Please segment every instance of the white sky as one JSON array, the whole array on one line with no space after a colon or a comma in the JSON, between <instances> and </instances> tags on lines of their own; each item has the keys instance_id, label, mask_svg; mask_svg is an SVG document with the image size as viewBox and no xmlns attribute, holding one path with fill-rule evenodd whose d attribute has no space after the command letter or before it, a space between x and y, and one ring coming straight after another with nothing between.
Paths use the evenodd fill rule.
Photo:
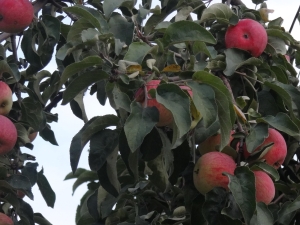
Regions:
<instances>
[{"instance_id":1,"label":"white sky","mask_svg":"<svg viewBox=\"0 0 300 225\"><path fill-rule=\"evenodd\" d=\"M56 200L54 209L48 207L42 197L36 184L33 189L34 201L32 201L26 197L24 200L28 202L33 208L34 212L40 212L54 225L71 225L75 224L75 216L76 210L81 198L87 189L86 184L81 185L72 197L72 186L75 180L63 181L64 177L71 171L69 159L69 146L74 135L82 128L83 124L81 120L74 116L70 109L69 105L63 106L59 105L58 107L53 109L52 112L60 114L58 123L52 123L51 126L55 133L59 146L54 146L44 140L38 136L34 143L34 147L33 151L23 148L23 151L36 156L39 165L38 172L43 166L44 172L56 194ZM288 31L300 3L299 0L290 0L286 1L278 0L268 0L268 8L276 10L270 17L271 20L281 16L284 20L283 26ZM99 115L111 114L115 111L108 105L104 107L99 104L95 96L91 96L86 93L85 104L88 118ZM83 151L78 167L89 169L88 160L87 147ZM300 27L297 20L292 33L296 40L300 40ZM53 62L45 68L51 71L56 70L56 64ZM242 1L250 8L255 8L251 0ZM158 0L153 0L152 7L160 3ZM222 2L218 0L213 2Z\"/></svg>"}]
</instances>

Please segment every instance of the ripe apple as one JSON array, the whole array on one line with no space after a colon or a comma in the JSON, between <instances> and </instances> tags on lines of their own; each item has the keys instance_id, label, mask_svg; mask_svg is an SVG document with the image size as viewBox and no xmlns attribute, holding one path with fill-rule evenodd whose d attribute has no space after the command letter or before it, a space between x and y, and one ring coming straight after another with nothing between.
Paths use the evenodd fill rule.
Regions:
<instances>
[{"instance_id":1,"label":"ripe apple","mask_svg":"<svg viewBox=\"0 0 300 225\"><path fill-rule=\"evenodd\" d=\"M27 27L29 26L33 19L34 13L33 7L30 1L28 0L0 0L0 31L10 33L18 33L22 31Z\"/></svg>"},{"instance_id":2,"label":"ripe apple","mask_svg":"<svg viewBox=\"0 0 300 225\"><path fill-rule=\"evenodd\" d=\"M193 178L195 187L201 194L205 194L211 190L215 187L222 187L228 190L228 185L229 181L228 177L221 173L226 172L233 175L236 167L236 164L232 157L226 154L219 152L209 152L200 157L195 165L194 170Z\"/></svg>"},{"instance_id":3,"label":"ripe apple","mask_svg":"<svg viewBox=\"0 0 300 225\"><path fill-rule=\"evenodd\" d=\"M273 199L275 195L275 188L274 184L272 180L268 174L262 171L253 171L253 172L255 176L255 181L256 197L256 201L259 202L263 202L268 205Z\"/></svg>"},{"instance_id":4,"label":"ripe apple","mask_svg":"<svg viewBox=\"0 0 300 225\"><path fill-rule=\"evenodd\" d=\"M228 27L227 31L225 35L225 40L226 48L238 48L249 52L252 56L256 57L260 56L266 47L268 39L266 31L264 27L258 22L254 20L250 19L241 19L236 25Z\"/></svg>"},{"instance_id":5,"label":"ripe apple","mask_svg":"<svg viewBox=\"0 0 300 225\"><path fill-rule=\"evenodd\" d=\"M276 169L278 169L283 163L287 154L287 146L285 141L282 135L276 130L272 128L268 128L269 135L259 147L254 150L254 152L258 151L260 148L268 144L273 143L275 143L271 146L270 150L260 159L264 159L266 163L272 166ZM250 155L245 146L244 153L244 157L247 159Z\"/></svg>"},{"instance_id":6,"label":"ripe apple","mask_svg":"<svg viewBox=\"0 0 300 225\"><path fill-rule=\"evenodd\" d=\"M5 82L1 81L0 82L0 115L7 115L11 109L12 107L13 102L12 97L12 92L10 88Z\"/></svg>"},{"instance_id":7,"label":"ripe apple","mask_svg":"<svg viewBox=\"0 0 300 225\"><path fill-rule=\"evenodd\" d=\"M34 133L30 133L28 137L31 143L32 142L33 142L37 136L38 132L32 132Z\"/></svg>"},{"instance_id":8,"label":"ripe apple","mask_svg":"<svg viewBox=\"0 0 300 225\"><path fill-rule=\"evenodd\" d=\"M204 141L199 144L197 149L200 151L201 155L202 155L206 153L215 151L219 151L218 147L220 146L221 140L221 134L217 134L212 136L211 136ZM230 143L233 139L232 134L234 134L234 131L231 131L231 134L230 139L228 145L230 145Z\"/></svg>"},{"instance_id":9,"label":"ripe apple","mask_svg":"<svg viewBox=\"0 0 300 225\"><path fill-rule=\"evenodd\" d=\"M14 225L14 224L11 218L9 217L5 214L0 212L0 225Z\"/></svg>"},{"instance_id":10,"label":"ripe apple","mask_svg":"<svg viewBox=\"0 0 300 225\"><path fill-rule=\"evenodd\" d=\"M6 154L13 149L13 148L16 143L18 134L15 126L8 118L2 115L0 115L0 125L1 123L0 130L0 155L2 155Z\"/></svg>"},{"instance_id":11,"label":"ripe apple","mask_svg":"<svg viewBox=\"0 0 300 225\"><path fill-rule=\"evenodd\" d=\"M163 126L171 126L173 121L173 116L170 110L169 110L163 105L159 103L158 103L156 99L151 97L151 95L147 92L152 89L156 89L158 85L159 85L161 81L159 80L151 80L145 84L145 90L143 86L136 92L135 97L136 101L141 103L143 107L151 107L155 106L158 109L159 113L159 120L157 124L156 125L160 127ZM192 92L190 88L186 86L180 86L181 89L186 90L192 97ZM145 91L148 93L146 97Z\"/></svg>"}]
</instances>

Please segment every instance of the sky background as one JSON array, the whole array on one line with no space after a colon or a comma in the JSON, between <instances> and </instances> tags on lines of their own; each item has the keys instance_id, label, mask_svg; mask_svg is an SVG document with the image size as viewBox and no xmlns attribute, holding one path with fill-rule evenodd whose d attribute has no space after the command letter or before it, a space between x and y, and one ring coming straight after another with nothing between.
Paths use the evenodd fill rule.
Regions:
<instances>
[{"instance_id":1,"label":"sky background","mask_svg":"<svg viewBox=\"0 0 300 225\"><path fill-rule=\"evenodd\" d=\"M71 170L69 156L69 149L72 138L83 126L83 121L74 116L69 105L64 106L60 105L52 110L52 113L58 113L59 117L58 123L52 123L51 127L55 134L59 146L54 146L47 142L38 136L34 142L34 148L32 151L22 147L22 151L36 156L37 161L39 164L38 172L44 167L44 173L56 194L56 200L54 208L48 208L36 184L33 188L34 202L27 197L23 198L33 207L34 212L40 212L54 225L75 225L75 216L76 210L81 198L87 189L86 184L82 184L72 196L72 186L76 179L63 181L65 177ZM270 20L280 17L284 19L283 27L288 31L300 3L299 0L290 0L286 1L278 0L269 0L267 2L269 10L274 8L275 12L269 16ZM84 99L87 115L89 119L93 117L108 114L115 114L115 111L107 104L105 107L100 105L95 95L91 96L87 93ZM78 167L89 169L88 160L88 143L82 153ZM300 27L297 20L292 33L296 40L300 40ZM55 62L51 62L45 69L52 71L56 70L56 66ZM249 9L255 7L251 0L242 0ZM161 3L157 0L152 0L152 8ZM218 4L221 0L211 2Z\"/></svg>"}]
</instances>

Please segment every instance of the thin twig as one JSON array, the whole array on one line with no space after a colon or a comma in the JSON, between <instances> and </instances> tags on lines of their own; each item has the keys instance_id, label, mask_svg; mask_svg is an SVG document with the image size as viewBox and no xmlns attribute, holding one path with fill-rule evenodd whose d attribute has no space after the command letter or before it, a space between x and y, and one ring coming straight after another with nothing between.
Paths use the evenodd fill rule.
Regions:
<instances>
[{"instance_id":1,"label":"thin twig","mask_svg":"<svg viewBox=\"0 0 300 225\"><path fill-rule=\"evenodd\" d=\"M277 204L285 195L283 192L281 195L272 202L269 204Z\"/></svg>"},{"instance_id":2,"label":"thin twig","mask_svg":"<svg viewBox=\"0 0 300 225\"><path fill-rule=\"evenodd\" d=\"M264 83L260 81L247 75L246 73L242 73L242 72L235 71L235 73L239 74L253 80L259 83L263 84Z\"/></svg>"},{"instance_id":3,"label":"thin twig","mask_svg":"<svg viewBox=\"0 0 300 225\"><path fill-rule=\"evenodd\" d=\"M16 43L16 34L15 36L14 34L10 36L12 48L13 56L14 60L17 65L21 65L20 64L18 60L17 50Z\"/></svg>"},{"instance_id":4,"label":"thin twig","mask_svg":"<svg viewBox=\"0 0 300 225\"><path fill-rule=\"evenodd\" d=\"M300 4L299 7L293 21L290 28L289 33L291 33L293 29L295 22L300 13Z\"/></svg>"}]
</instances>

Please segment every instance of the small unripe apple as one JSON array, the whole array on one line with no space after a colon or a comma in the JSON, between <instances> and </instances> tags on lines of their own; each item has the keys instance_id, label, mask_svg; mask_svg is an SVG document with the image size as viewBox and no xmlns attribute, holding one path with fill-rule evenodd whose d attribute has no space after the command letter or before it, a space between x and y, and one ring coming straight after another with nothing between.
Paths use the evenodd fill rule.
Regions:
<instances>
[{"instance_id":1,"label":"small unripe apple","mask_svg":"<svg viewBox=\"0 0 300 225\"><path fill-rule=\"evenodd\" d=\"M276 130L272 128L268 128L269 135L259 147L254 150L254 152L258 151L260 148L271 143L274 143L270 148L269 150L261 159L265 160L266 163L272 166L276 169L278 169L283 163L287 154L287 146L285 140L281 134ZM248 152L246 147L245 146L244 153L244 158L248 158L250 154Z\"/></svg>"},{"instance_id":2,"label":"small unripe apple","mask_svg":"<svg viewBox=\"0 0 300 225\"><path fill-rule=\"evenodd\" d=\"M201 194L205 194L211 190L215 187L222 187L228 190L229 178L221 173L226 172L233 175L236 167L236 164L232 157L226 154L219 152L209 152L200 157L195 165L194 170L193 176L194 184L196 188Z\"/></svg>"},{"instance_id":3,"label":"small unripe apple","mask_svg":"<svg viewBox=\"0 0 300 225\"><path fill-rule=\"evenodd\" d=\"M12 92L10 88L5 82L1 81L0 82L0 115L7 115L10 111L12 107L13 103L12 94Z\"/></svg>"},{"instance_id":4,"label":"small unripe apple","mask_svg":"<svg viewBox=\"0 0 300 225\"><path fill-rule=\"evenodd\" d=\"M0 212L0 225L14 225L14 224L11 218L9 217L5 214Z\"/></svg>"},{"instance_id":5,"label":"small unripe apple","mask_svg":"<svg viewBox=\"0 0 300 225\"><path fill-rule=\"evenodd\" d=\"M256 201L259 202L263 202L268 205L273 199L275 195L275 188L274 184L272 180L268 174L262 171L253 171L253 172L255 176L255 181L256 197Z\"/></svg>"},{"instance_id":6,"label":"small unripe apple","mask_svg":"<svg viewBox=\"0 0 300 225\"><path fill-rule=\"evenodd\" d=\"M165 106L160 103L158 103L156 99L151 97L151 96L148 92L152 89L156 89L160 83L162 81L158 80L151 80L145 84L145 90L143 86L136 92L135 97L136 101L141 103L143 107L151 107L155 106L158 109L159 113L159 122L155 125L159 127L164 126L171 126L174 119L172 114L170 110L168 110ZM181 90L186 90L192 97L192 92L190 88L186 86L180 86ZM147 94L144 94L146 90Z\"/></svg>"},{"instance_id":7,"label":"small unripe apple","mask_svg":"<svg viewBox=\"0 0 300 225\"><path fill-rule=\"evenodd\" d=\"M242 19L235 25L230 26L227 30L226 34L225 35L225 40L226 48L236 48L244 50L249 52L252 56L256 57L260 56L266 47L268 39L266 31L264 27L258 22L254 20L250 19Z\"/></svg>"},{"instance_id":8,"label":"small unripe apple","mask_svg":"<svg viewBox=\"0 0 300 225\"><path fill-rule=\"evenodd\" d=\"M6 154L13 149L13 148L16 143L18 134L15 126L8 118L2 115L0 115L0 155L2 155Z\"/></svg>"},{"instance_id":9,"label":"small unripe apple","mask_svg":"<svg viewBox=\"0 0 300 225\"><path fill-rule=\"evenodd\" d=\"M218 147L220 146L221 142L221 134L218 134L211 136L204 141L199 144L197 149L199 150L202 155L206 153L215 151L219 151ZM232 133L233 135L234 133L234 131L231 131L230 139L228 145L230 145L230 143L233 139Z\"/></svg>"},{"instance_id":10,"label":"small unripe apple","mask_svg":"<svg viewBox=\"0 0 300 225\"><path fill-rule=\"evenodd\" d=\"M10 33L18 33L22 31L27 27L29 26L33 19L34 13L33 7L30 1L28 0L0 0L0 31Z\"/></svg>"}]
</instances>

